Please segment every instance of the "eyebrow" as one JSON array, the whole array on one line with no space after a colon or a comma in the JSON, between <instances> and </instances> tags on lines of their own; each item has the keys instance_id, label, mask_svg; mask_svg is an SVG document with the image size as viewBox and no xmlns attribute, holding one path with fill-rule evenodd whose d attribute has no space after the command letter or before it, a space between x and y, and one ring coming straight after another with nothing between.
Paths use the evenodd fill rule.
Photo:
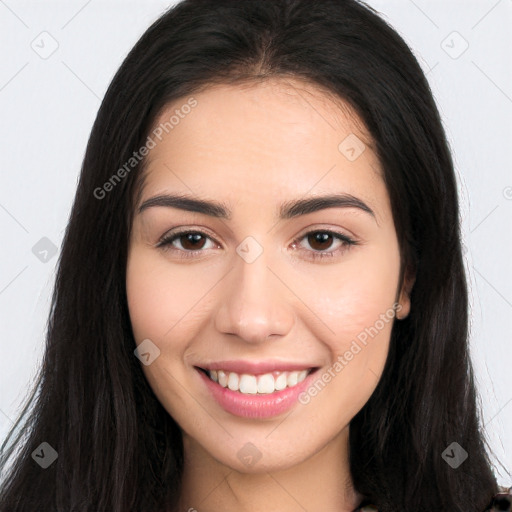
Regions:
<instances>
[{"instance_id":1,"label":"eyebrow","mask_svg":"<svg viewBox=\"0 0 512 512\"><path fill-rule=\"evenodd\" d=\"M375 214L369 206L357 197L349 194L329 194L331 195L318 196L302 199L291 200L282 204L279 210L279 218L284 220L293 218L330 208L357 208L369 214L375 218ZM213 217L229 220L231 219L231 212L229 208L226 204L211 200L207 200L185 195L162 194L150 198L143 202L138 209L138 214L152 207L169 207L199 213Z\"/></svg>"}]
</instances>

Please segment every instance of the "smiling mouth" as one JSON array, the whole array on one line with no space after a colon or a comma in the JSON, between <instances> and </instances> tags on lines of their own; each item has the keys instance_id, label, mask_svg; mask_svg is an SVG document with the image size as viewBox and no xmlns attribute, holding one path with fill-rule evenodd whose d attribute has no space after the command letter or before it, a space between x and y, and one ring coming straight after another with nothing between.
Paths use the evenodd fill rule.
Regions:
<instances>
[{"instance_id":1,"label":"smiling mouth","mask_svg":"<svg viewBox=\"0 0 512 512\"><path fill-rule=\"evenodd\" d=\"M246 395L268 395L285 389L294 387L306 379L306 377L319 368L311 368L298 371L275 371L259 375L248 374L246 373L240 374L231 371L217 370L208 370L198 367L194 367L198 370L204 373L209 379L223 387Z\"/></svg>"}]
</instances>

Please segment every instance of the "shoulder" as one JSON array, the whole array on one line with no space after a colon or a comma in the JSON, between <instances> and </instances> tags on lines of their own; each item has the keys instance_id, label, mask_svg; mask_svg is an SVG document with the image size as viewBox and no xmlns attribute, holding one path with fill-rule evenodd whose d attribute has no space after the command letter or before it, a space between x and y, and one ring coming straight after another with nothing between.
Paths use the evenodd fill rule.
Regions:
<instances>
[{"instance_id":1,"label":"shoulder","mask_svg":"<svg viewBox=\"0 0 512 512\"><path fill-rule=\"evenodd\" d=\"M503 487L499 487L499 492L493 498L488 508L484 512L493 512L497 511L506 512L512 512L512 487L507 488ZM354 511L355 512L378 512L378 508L373 505L364 505Z\"/></svg>"},{"instance_id":2,"label":"shoulder","mask_svg":"<svg viewBox=\"0 0 512 512\"><path fill-rule=\"evenodd\" d=\"M494 496L491 503L489 508L484 512L503 511L508 512L512 512L512 487L507 488L503 487L499 487L499 493Z\"/></svg>"}]
</instances>

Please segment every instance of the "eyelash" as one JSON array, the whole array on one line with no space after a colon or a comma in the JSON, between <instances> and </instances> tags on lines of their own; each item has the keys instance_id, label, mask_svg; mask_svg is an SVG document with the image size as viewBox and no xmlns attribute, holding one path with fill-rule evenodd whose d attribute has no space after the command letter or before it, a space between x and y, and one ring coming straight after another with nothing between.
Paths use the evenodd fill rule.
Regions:
<instances>
[{"instance_id":1,"label":"eyelash","mask_svg":"<svg viewBox=\"0 0 512 512\"><path fill-rule=\"evenodd\" d=\"M294 245L310 235L319 233L331 235L343 244L336 250L327 252L311 250L305 250L311 254L308 258L315 261L322 260L340 255L351 247L359 243L346 235L327 229L316 229L308 232L293 241L291 245ZM185 254L179 257L188 258L193 258L200 253L206 251L201 249L200 250L170 249L174 241L185 235L192 234L198 234L208 239L213 240L208 234L200 230L189 230L191 229L164 235L155 246L164 250L174 250Z\"/></svg>"}]
</instances>

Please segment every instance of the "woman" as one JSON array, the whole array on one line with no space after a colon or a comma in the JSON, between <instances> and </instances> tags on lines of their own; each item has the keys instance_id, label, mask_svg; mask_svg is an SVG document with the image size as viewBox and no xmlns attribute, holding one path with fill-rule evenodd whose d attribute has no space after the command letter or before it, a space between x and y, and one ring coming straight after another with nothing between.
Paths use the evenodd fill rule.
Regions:
<instances>
[{"instance_id":1,"label":"woman","mask_svg":"<svg viewBox=\"0 0 512 512\"><path fill-rule=\"evenodd\" d=\"M185 1L168 11L148 29L124 61L107 92L91 134L59 264L43 365L24 428L4 453L3 463L19 448L0 498L1 511L204 511L259 510L270 505L276 510L475 511L511 507L507 496L498 492L479 423L467 335L467 293L461 250L456 183L449 149L427 81L405 42L368 7L353 0Z\"/></svg>"}]
</instances>

